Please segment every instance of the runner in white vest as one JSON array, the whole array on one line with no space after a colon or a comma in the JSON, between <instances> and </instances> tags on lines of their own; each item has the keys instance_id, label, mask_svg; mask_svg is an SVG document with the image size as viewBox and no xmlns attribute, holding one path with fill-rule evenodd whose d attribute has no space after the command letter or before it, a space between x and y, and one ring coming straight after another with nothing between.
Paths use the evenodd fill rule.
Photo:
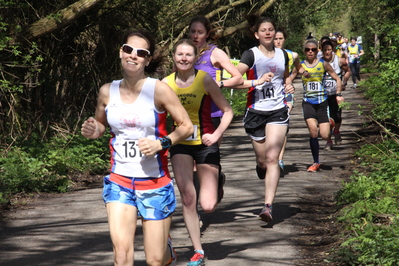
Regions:
<instances>
[{"instance_id":1,"label":"runner in white vest","mask_svg":"<svg viewBox=\"0 0 399 266\"><path fill-rule=\"evenodd\" d=\"M176 206L173 182L169 173L167 156L169 147L180 142L193 133L193 127L188 115L173 90L166 84L158 80L146 77L144 71L151 73L155 71L157 64L161 60L153 60L153 55L155 51L155 41L150 33L143 31L133 31L126 34L119 52L123 73L123 79L103 85L100 89L94 118L90 117L82 124L82 135L88 138L95 139L103 136L108 125L112 136L110 141L111 159L111 165L110 174L104 178L103 198L106 205L111 238L113 245L115 265L134 265L134 241L138 217L141 217L144 237L144 248L147 265L170 265L176 261L176 254L171 244L169 233L172 216ZM166 131L166 117L168 111L178 126L169 136Z\"/></svg>"}]
</instances>

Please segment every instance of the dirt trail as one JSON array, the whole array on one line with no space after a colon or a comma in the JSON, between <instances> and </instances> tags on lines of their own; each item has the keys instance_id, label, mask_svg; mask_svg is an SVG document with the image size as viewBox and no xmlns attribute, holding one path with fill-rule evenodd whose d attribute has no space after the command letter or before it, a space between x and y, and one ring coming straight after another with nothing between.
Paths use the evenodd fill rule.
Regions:
<instances>
[{"instance_id":1,"label":"dirt trail","mask_svg":"<svg viewBox=\"0 0 399 266\"><path fill-rule=\"evenodd\" d=\"M344 110L343 114L344 120L341 132L343 139L342 145L333 147L332 151L323 150L325 142L320 139L320 158L322 163L321 170L316 173L309 173L305 170L312 163L308 133L303 120L301 108L301 87L296 79L296 105L292 113L288 143L284 160L286 167L284 176L280 182L274 206L274 221L267 225L256 218L263 203L264 183L256 177L254 155L249 139L245 134L241 120L235 120L226 132L222 146L222 165L227 178L224 199L213 214L201 214L204 222L202 239L207 259L206 266L219 265L308 265L317 263L317 259L310 259L305 256L308 252L320 257L324 247L333 241L325 224L332 221L329 212L334 211L333 195L340 188L342 179L350 174L348 170L358 138L354 132L360 129L365 122L364 118L358 114L360 104L365 106L366 102L358 91L350 88L351 82L344 94L345 100L352 103L351 110ZM8 213L0 228L0 265L8 266L41 265L112 265L112 246L109 238L105 208L101 198L101 188L73 192L50 198L39 198L21 209ZM192 254L191 244L183 222L180 200L178 196L178 208L174 217L171 232L178 255L178 265L186 265ZM136 258L136 265L145 265L142 243L142 234L140 226L137 233Z\"/></svg>"}]
</instances>

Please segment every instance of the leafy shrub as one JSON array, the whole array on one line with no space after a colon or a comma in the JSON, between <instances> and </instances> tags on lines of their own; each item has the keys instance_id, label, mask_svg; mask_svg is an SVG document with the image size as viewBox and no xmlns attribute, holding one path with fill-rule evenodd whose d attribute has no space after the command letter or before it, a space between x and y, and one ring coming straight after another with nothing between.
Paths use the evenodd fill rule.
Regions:
<instances>
[{"instance_id":1,"label":"leafy shrub","mask_svg":"<svg viewBox=\"0 0 399 266\"><path fill-rule=\"evenodd\" d=\"M237 89L223 88L222 91L225 97L229 102L233 109L235 116L243 116L246 108L246 102L247 98L246 97L248 89Z\"/></svg>"},{"instance_id":2,"label":"leafy shrub","mask_svg":"<svg viewBox=\"0 0 399 266\"><path fill-rule=\"evenodd\" d=\"M399 265L399 255L397 251L399 248L399 212L398 208L399 202L399 143L397 138L393 137L375 145L366 145L356 152L356 156L360 156L363 162L358 170L344 186L339 193L338 200L340 204L346 205L342 210L339 219L346 227L346 239L338 250L336 256L341 263L348 265Z\"/></svg>"},{"instance_id":3,"label":"leafy shrub","mask_svg":"<svg viewBox=\"0 0 399 266\"><path fill-rule=\"evenodd\" d=\"M81 173L87 174L94 173L104 173L108 166L108 159L109 153L107 144L108 138L106 137L96 140L87 139L82 136L79 135L75 136L55 136L43 144L40 139L34 137L26 141L16 144L0 158L0 202L7 202L11 195L20 192L37 192L41 191L52 192L66 192L70 187L70 181L69 177L74 174Z\"/></svg>"},{"instance_id":4,"label":"leafy shrub","mask_svg":"<svg viewBox=\"0 0 399 266\"><path fill-rule=\"evenodd\" d=\"M364 82L365 87L365 95L370 99L374 106L374 108L372 111L373 117L378 120L385 121L393 121L397 126L399 123L399 106L395 104L391 104L399 101L399 72L397 71L399 68L399 60L392 60L388 62L383 64L382 64L379 75L371 77Z\"/></svg>"}]
</instances>

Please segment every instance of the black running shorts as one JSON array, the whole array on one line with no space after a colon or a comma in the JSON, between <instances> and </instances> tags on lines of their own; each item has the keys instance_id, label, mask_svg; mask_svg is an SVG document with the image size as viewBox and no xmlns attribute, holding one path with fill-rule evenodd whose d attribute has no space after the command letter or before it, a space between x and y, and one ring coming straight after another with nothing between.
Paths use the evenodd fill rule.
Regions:
<instances>
[{"instance_id":1,"label":"black running shorts","mask_svg":"<svg viewBox=\"0 0 399 266\"><path fill-rule=\"evenodd\" d=\"M286 125L288 126L289 118L288 107L284 107L278 110L270 111L259 111L251 109L247 109L244 119L244 127L246 132L249 136L257 138L261 138L265 137L265 128L267 124Z\"/></svg>"},{"instance_id":2,"label":"black running shorts","mask_svg":"<svg viewBox=\"0 0 399 266\"><path fill-rule=\"evenodd\" d=\"M312 118L317 120L319 124L322 123L327 123L329 122L329 118L328 101L325 101L319 104L311 104L307 102L303 101L302 103L302 107L305 121Z\"/></svg>"}]
</instances>

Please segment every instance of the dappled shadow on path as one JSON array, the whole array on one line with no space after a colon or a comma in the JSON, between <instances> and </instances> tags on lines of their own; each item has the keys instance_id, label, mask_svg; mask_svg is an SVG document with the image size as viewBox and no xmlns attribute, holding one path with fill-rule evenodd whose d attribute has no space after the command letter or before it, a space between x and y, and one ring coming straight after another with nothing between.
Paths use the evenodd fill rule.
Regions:
<instances>
[{"instance_id":1,"label":"dappled shadow on path","mask_svg":"<svg viewBox=\"0 0 399 266\"><path fill-rule=\"evenodd\" d=\"M24 265L84 265L78 262L82 262L81 258L84 257L86 261L99 265L109 255L107 254L112 248L108 232L99 233L94 231L81 231L77 232L72 228L83 227L96 227L100 225L104 226L106 221L102 220L86 221L80 219L74 220L51 222L47 223L40 222L24 226L8 226L7 221L2 223L0 249L2 254L0 258L0 264L5 266ZM41 217L41 220L45 221L47 217ZM21 246L20 241L25 243Z\"/></svg>"}]
</instances>

